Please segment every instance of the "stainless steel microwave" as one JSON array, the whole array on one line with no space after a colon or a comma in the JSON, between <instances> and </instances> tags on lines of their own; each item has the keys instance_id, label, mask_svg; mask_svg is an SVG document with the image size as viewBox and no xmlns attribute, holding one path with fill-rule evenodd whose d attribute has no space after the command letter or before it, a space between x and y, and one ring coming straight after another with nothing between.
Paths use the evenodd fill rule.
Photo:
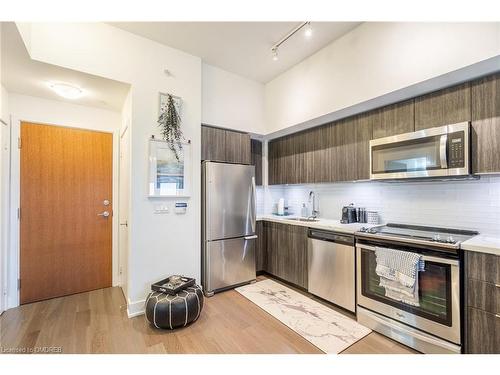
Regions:
<instances>
[{"instance_id":1,"label":"stainless steel microwave","mask_svg":"<svg viewBox=\"0 0 500 375\"><path fill-rule=\"evenodd\" d=\"M463 122L429 129L372 140L370 142L370 179L376 180L381 179L394 179L455 176L468 175L470 171L470 122Z\"/></svg>"}]
</instances>

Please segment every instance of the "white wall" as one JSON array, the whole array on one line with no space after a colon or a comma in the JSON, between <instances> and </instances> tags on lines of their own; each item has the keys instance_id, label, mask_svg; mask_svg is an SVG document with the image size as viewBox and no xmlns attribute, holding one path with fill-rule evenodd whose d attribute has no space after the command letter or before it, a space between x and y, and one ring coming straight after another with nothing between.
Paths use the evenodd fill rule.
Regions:
<instances>
[{"instance_id":1,"label":"white wall","mask_svg":"<svg viewBox=\"0 0 500 375\"><path fill-rule=\"evenodd\" d=\"M7 224L9 215L8 209L9 205L9 177L10 133L10 127L8 103L8 93L2 85L0 85L0 118L9 125L0 123L0 207L2 208L0 211L0 313L7 307L7 268L8 230ZM1 25L0 30L1 33Z\"/></svg>"},{"instance_id":2,"label":"white wall","mask_svg":"<svg viewBox=\"0 0 500 375\"><path fill-rule=\"evenodd\" d=\"M129 229L128 224L130 216L130 152L130 137L132 114L132 107L131 92L129 92L124 102L121 115L122 119L120 131L120 154L119 177L120 181L119 188L119 256L120 278L121 286L125 296L128 296L129 286L129 266L128 268L130 246L129 239ZM127 223L127 225L122 224Z\"/></svg>"},{"instance_id":3,"label":"white wall","mask_svg":"<svg viewBox=\"0 0 500 375\"><path fill-rule=\"evenodd\" d=\"M210 65L202 63L202 123L207 124L244 131L252 133L265 134L266 132L264 121L264 84L251 80L242 77Z\"/></svg>"},{"instance_id":4,"label":"white wall","mask_svg":"<svg viewBox=\"0 0 500 375\"><path fill-rule=\"evenodd\" d=\"M109 132L113 134L113 202L117 203L118 191L119 132L121 121L121 114L113 111L73 104L65 102L46 99L17 94L9 93L9 112L12 119L12 139L16 139L19 135L19 121L26 121ZM10 238L8 284L8 307L10 308L18 305L17 283L19 266L19 240L18 232L19 228L15 210L10 211L10 232L13 234ZM19 207L19 152L18 148L13 148L11 155L11 175L12 185L10 201L13 207ZM118 261L118 217L113 217L113 285L119 284ZM118 210L116 203L113 210Z\"/></svg>"},{"instance_id":5,"label":"white wall","mask_svg":"<svg viewBox=\"0 0 500 375\"><path fill-rule=\"evenodd\" d=\"M364 23L350 32L271 81L265 85L265 101L266 133L272 133L367 101L490 58L500 54L500 23ZM415 92L408 97L419 95Z\"/></svg>"},{"instance_id":6,"label":"white wall","mask_svg":"<svg viewBox=\"0 0 500 375\"><path fill-rule=\"evenodd\" d=\"M34 59L131 84L132 115L131 128L131 191L129 227L129 245L128 293L129 313L134 314L143 310L143 302L151 283L162 277L177 273L193 276L200 281L200 236L201 214L200 194L201 82L201 59L102 23L33 23L27 29L30 36L28 51ZM192 141L192 187L191 198L184 200L189 204L186 215L166 214L154 215L154 207L159 202L147 197L148 159L148 138L153 134L159 135L156 122L158 111L158 92L169 92L183 98L182 115L182 128L186 137ZM171 77L164 74L165 68L172 72ZM174 200L165 200L173 208Z\"/></svg>"},{"instance_id":7,"label":"white wall","mask_svg":"<svg viewBox=\"0 0 500 375\"><path fill-rule=\"evenodd\" d=\"M331 219L341 219L341 207L351 203L355 205L379 212L382 222L394 222L457 228L476 230L482 233L500 236L500 177L484 176L479 181L464 181L442 182L437 181L396 183L368 182L277 186L272 186L258 194L260 213L271 213L273 205L280 197L284 197L287 203L294 212L299 214L302 203L308 203L308 197L309 191L314 190L318 199L319 205L320 217Z\"/></svg>"}]
</instances>

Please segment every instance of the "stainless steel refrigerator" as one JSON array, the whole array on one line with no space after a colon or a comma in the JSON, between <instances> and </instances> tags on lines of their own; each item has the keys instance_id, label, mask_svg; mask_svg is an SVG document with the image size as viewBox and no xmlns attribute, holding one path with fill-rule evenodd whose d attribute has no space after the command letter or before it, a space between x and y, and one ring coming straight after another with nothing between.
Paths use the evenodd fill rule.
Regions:
<instances>
[{"instance_id":1,"label":"stainless steel refrigerator","mask_svg":"<svg viewBox=\"0 0 500 375\"><path fill-rule=\"evenodd\" d=\"M250 165L232 164L203 161L202 166L202 284L205 295L210 296L216 292L249 282L256 279L255 250L257 236L255 232L256 225L255 184L255 167Z\"/></svg>"}]
</instances>

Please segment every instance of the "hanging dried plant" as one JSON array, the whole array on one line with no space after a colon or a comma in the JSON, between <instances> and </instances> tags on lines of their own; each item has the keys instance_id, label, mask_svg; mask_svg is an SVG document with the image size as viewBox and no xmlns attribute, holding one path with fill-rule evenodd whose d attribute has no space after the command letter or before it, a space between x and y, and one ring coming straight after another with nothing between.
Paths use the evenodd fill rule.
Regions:
<instances>
[{"instance_id":1,"label":"hanging dried plant","mask_svg":"<svg viewBox=\"0 0 500 375\"><path fill-rule=\"evenodd\" d=\"M179 155L179 151L182 150L182 144L183 134L180 128L181 124L181 119L176 107L174 99L169 93L167 96L167 102L164 109L161 113L158 120L159 127L161 128L161 134L163 138L168 144L169 148L171 149L175 156L178 161L180 161Z\"/></svg>"}]
</instances>

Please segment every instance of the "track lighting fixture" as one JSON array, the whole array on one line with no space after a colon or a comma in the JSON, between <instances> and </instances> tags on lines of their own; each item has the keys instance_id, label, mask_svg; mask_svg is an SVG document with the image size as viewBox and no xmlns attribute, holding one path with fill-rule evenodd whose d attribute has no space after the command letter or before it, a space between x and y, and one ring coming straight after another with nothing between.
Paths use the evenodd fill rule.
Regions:
<instances>
[{"instance_id":1,"label":"track lighting fixture","mask_svg":"<svg viewBox=\"0 0 500 375\"><path fill-rule=\"evenodd\" d=\"M313 32L311 26L310 21L307 21L302 23L296 27L288 33L271 47L272 58L274 62L278 60L278 48L292 36L296 33L303 28L305 28L304 31L306 37L309 38L311 37Z\"/></svg>"}]
</instances>

